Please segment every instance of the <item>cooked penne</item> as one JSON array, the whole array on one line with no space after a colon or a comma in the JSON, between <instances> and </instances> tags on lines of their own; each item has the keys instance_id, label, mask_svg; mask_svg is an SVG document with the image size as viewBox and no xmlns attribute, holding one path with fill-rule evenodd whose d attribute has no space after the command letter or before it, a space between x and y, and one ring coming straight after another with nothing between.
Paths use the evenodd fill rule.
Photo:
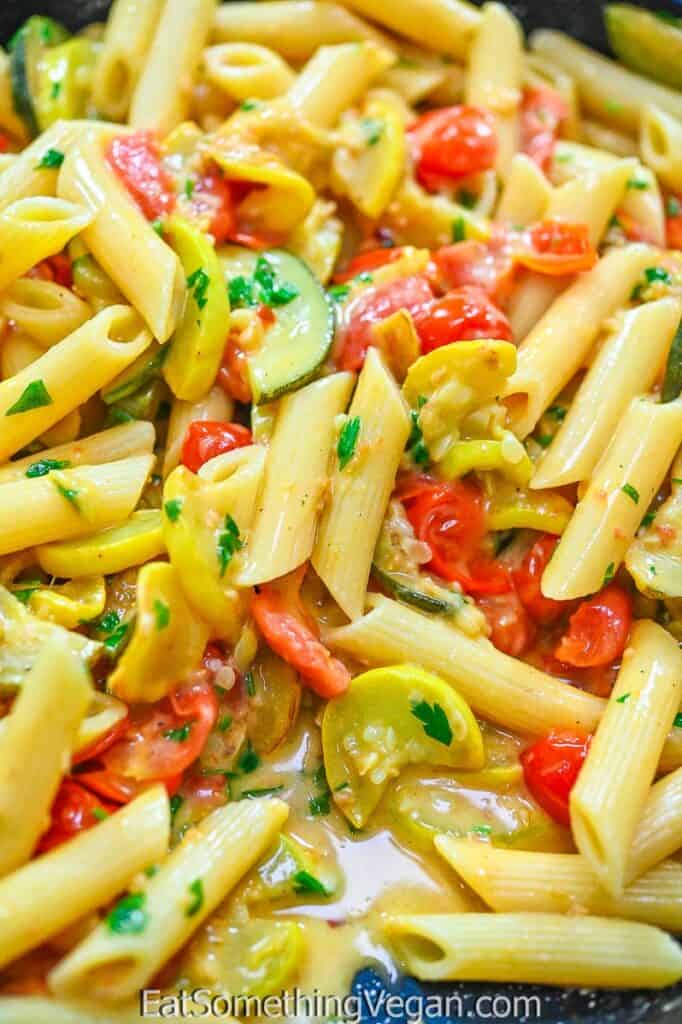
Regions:
<instances>
[{"instance_id":1,"label":"cooked penne","mask_svg":"<svg viewBox=\"0 0 682 1024\"><path fill-rule=\"evenodd\" d=\"M480 23L480 14L474 6L464 0L414 0L409 4L396 4L389 0L348 0L348 6L383 26L418 43L426 48L461 59L467 55L474 34Z\"/></svg>"},{"instance_id":2,"label":"cooked penne","mask_svg":"<svg viewBox=\"0 0 682 1024\"><path fill-rule=\"evenodd\" d=\"M92 316L89 305L68 289L53 282L25 277L17 280L6 289L0 300L0 313L12 321L43 348L47 348L74 331Z\"/></svg>"},{"instance_id":3,"label":"cooked penne","mask_svg":"<svg viewBox=\"0 0 682 1024\"><path fill-rule=\"evenodd\" d=\"M74 141L81 135L85 127L89 127L89 122L71 121L58 121L39 136L0 174L0 209L4 209L20 199L32 197L55 197L61 157L65 155ZM50 153L58 155L50 159Z\"/></svg>"},{"instance_id":4,"label":"cooked penne","mask_svg":"<svg viewBox=\"0 0 682 1024\"><path fill-rule=\"evenodd\" d=\"M666 187L679 192L682 188L682 125L678 118L663 110L650 105L642 111L639 142L641 155L644 162L655 174Z\"/></svg>"},{"instance_id":5,"label":"cooked penne","mask_svg":"<svg viewBox=\"0 0 682 1024\"><path fill-rule=\"evenodd\" d=\"M203 53L207 79L238 103L249 99L269 99L285 94L294 82L295 74L275 51L253 43L222 43L208 48Z\"/></svg>"},{"instance_id":6,"label":"cooked penne","mask_svg":"<svg viewBox=\"0 0 682 1024\"><path fill-rule=\"evenodd\" d=\"M17 200L0 211L0 248L4 254L0 266L0 291L5 288L41 260L60 251L72 237L82 231L92 220L92 213L84 207L67 201L49 197L32 197Z\"/></svg>"},{"instance_id":7,"label":"cooked penne","mask_svg":"<svg viewBox=\"0 0 682 1024\"><path fill-rule=\"evenodd\" d=\"M682 771L678 770L658 780L649 791L629 854L625 872L625 880L628 885L646 872L682 847L682 816L679 811L682 806Z\"/></svg>"},{"instance_id":8,"label":"cooked penne","mask_svg":"<svg viewBox=\"0 0 682 1024\"><path fill-rule=\"evenodd\" d=\"M238 802L214 811L188 833L142 890L141 904L147 925L141 933L115 934L102 923L49 973L48 983L51 990L61 996L95 996L111 1002L131 998L150 981L161 965L181 947L244 875L272 844L288 815L287 804L275 799Z\"/></svg>"},{"instance_id":9,"label":"cooked penne","mask_svg":"<svg viewBox=\"0 0 682 1024\"><path fill-rule=\"evenodd\" d=\"M148 55L163 5L163 0L117 0L112 5L106 24L101 51L98 57L92 83L92 97L97 110L112 120L124 120L128 112L132 96Z\"/></svg>"},{"instance_id":10,"label":"cooked penne","mask_svg":"<svg viewBox=\"0 0 682 1024\"><path fill-rule=\"evenodd\" d=\"M353 104L356 100L378 76L395 62L395 55L388 50L372 42L360 42L321 47L303 68L287 93L288 98L294 110L303 118L320 127L330 128L335 125L342 111Z\"/></svg>"},{"instance_id":11,"label":"cooked penne","mask_svg":"<svg viewBox=\"0 0 682 1024\"><path fill-rule=\"evenodd\" d=\"M538 166L528 157L520 152L513 156L509 166L509 171L495 213L495 219L500 222L524 227L543 219L552 191L547 179Z\"/></svg>"}]
</instances>

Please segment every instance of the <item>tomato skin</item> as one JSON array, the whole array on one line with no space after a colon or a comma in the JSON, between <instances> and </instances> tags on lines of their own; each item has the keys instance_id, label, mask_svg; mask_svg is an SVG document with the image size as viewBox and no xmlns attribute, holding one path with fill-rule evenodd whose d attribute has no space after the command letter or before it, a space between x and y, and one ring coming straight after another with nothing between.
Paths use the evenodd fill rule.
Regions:
<instances>
[{"instance_id":1,"label":"tomato skin","mask_svg":"<svg viewBox=\"0 0 682 1024\"><path fill-rule=\"evenodd\" d=\"M677 195L673 194L667 198L667 208L670 212L673 208L681 212L676 213L669 212L666 222L667 247L675 249L682 250L682 194Z\"/></svg>"},{"instance_id":2,"label":"tomato skin","mask_svg":"<svg viewBox=\"0 0 682 1024\"><path fill-rule=\"evenodd\" d=\"M52 805L50 816L50 826L40 839L37 849L37 853L43 853L60 845L79 833L96 825L102 819L95 812L107 815L118 808L114 804L102 801L72 778L66 777L62 782Z\"/></svg>"},{"instance_id":3,"label":"tomato skin","mask_svg":"<svg viewBox=\"0 0 682 1024\"><path fill-rule=\"evenodd\" d=\"M71 763L74 765L96 758L103 753L125 734L130 724L130 720L129 715L125 715L108 731L88 745L72 755Z\"/></svg>"},{"instance_id":4,"label":"tomato skin","mask_svg":"<svg viewBox=\"0 0 682 1024\"><path fill-rule=\"evenodd\" d=\"M450 292L433 303L430 307L419 312L415 318L415 325L420 339L422 352L426 354L441 346L457 341L481 338L491 338L508 341L512 339L512 329L507 317L494 305L484 290L472 285L465 285Z\"/></svg>"},{"instance_id":5,"label":"tomato skin","mask_svg":"<svg viewBox=\"0 0 682 1024\"><path fill-rule=\"evenodd\" d=\"M553 730L549 735L524 750L520 757L526 785L538 804L559 824L570 827L569 797L589 749L591 736L563 730Z\"/></svg>"},{"instance_id":6,"label":"tomato skin","mask_svg":"<svg viewBox=\"0 0 682 1024\"><path fill-rule=\"evenodd\" d=\"M416 322L420 315L434 303L433 294L426 278L421 275L412 275L362 292L347 310L347 324L341 335L342 348L337 360L340 369L356 371L362 367L366 353L371 343L373 326L403 308L411 313Z\"/></svg>"},{"instance_id":7,"label":"tomato skin","mask_svg":"<svg viewBox=\"0 0 682 1024\"><path fill-rule=\"evenodd\" d=\"M137 132L115 138L110 143L107 149L107 160L148 219L153 220L167 215L173 210L176 200L172 179L163 168L160 161L160 148L152 132Z\"/></svg>"},{"instance_id":8,"label":"tomato skin","mask_svg":"<svg viewBox=\"0 0 682 1024\"><path fill-rule=\"evenodd\" d=\"M521 564L513 573L514 583L522 604L534 621L543 625L548 625L554 622L571 606L570 602L557 601L543 596L541 589L541 578L558 542L558 538L549 534L543 534L533 545L526 554Z\"/></svg>"},{"instance_id":9,"label":"tomato skin","mask_svg":"<svg viewBox=\"0 0 682 1024\"><path fill-rule=\"evenodd\" d=\"M579 273L591 269L597 261L598 255L589 238L589 226L584 223L570 223L557 219L549 219L533 226L527 233L527 246L521 247L516 255L517 262L529 269L549 276Z\"/></svg>"},{"instance_id":10,"label":"tomato skin","mask_svg":"<svg viewBox=\"0 0 682 1024\"><path fill-rule=\"evenodd\" d=\"M362 273L369 273L378 268L394 262L402 256L403 251L402 247L383 247L356 254L349 262L343 270L335 273L334 278L335 283L346 283Z\"/></svg>"},{"instance_id":11,"label":"tomato skin","mask_svg":"<svg viewBox=\"0 0 682 1024\"><path fill-rule=\"evenodd\" d=\"M498 230L488 242L466 241L442 247L434 252L433 259L440 283L446 291L468 285L476 286L484 290L496 304L503 304L508 298L513 284L515 268L511 243L505 232Z\"/></svg>"},{"instance_id":12,"label":"tomato skin","mask_svg":"<svg viewBox=\"0 0 682 1024\"><path fill-rule=\"evenodd\" d=\"M621 656L627 643L632 621L632 602L626 591L613 582L597 594L581 603L569 621L569 628L562 638L554 653L556 658L563 663L581 668L607 665Z\"/></svg>"},{"instance_id":13,"label":"tomato skin","mask_svg":"<svg viewBox=\"0 0 682 1024\"><path fill-rule=\"evenodd\" d=\"M527 88L524 93L521 114L521 150L531 158L544 172L548 171L551 165L556 139L562 124L569 117L569 108L560 93L549 87Z\"/></svg>"},{"instance_id":14,"label":"tomato skin","mask_svg":"<svg viewBox=\"0 0 682 1024\"><path fill-rule=\"evenodd\" d=\"M252 433L245 427L240 424L206 420L208 421L194 421L189 425L183 442L181 460L184 465L196 474L204 463L219 455L252 443Z\"/></svg>"},{"instance_id":15,"label":"tomato skin","mask_svg":"<svg viewBox=\"0 0 682 1024\"><path fill-rule=\"evenodd\" d=\"M431 189L439 187L440 179L457 179L487 170L494 165L498 149L494 117L487 111L476 106L457 105L429 112L418 118L408 131L417 165L417 176L422 184Z\"/></svg>"},{"instance_id":16,"label":"tomato skin","mask_svg":"<svg viewBox=\"0 0 682 1024\"><path fill-rule=\"evenodd\" d=\"M191 205L194 212L199 215L205 212L210 218L208 231L214 236L216 246L234 237L237 230L236 217L232 192L229 183L217 169L203 174L197 182L192 195Z\"/></svg>"},{"instance_id":17,"label":"tomato skin","mask_svg":"<svg viewBox=\"0 0 682 1024\"><path fill-rule=\"evenodd\" d=\"M505 593L479 596L476 603L483 612L491 629L490 640L497 649L513 657L519 657L532 646L536 634L536 630L517 594L516 590L512 588Z\"/></svg>"},{"instance_id":18,"label":"tomato skin","mask_svg":"<svg viewBox=\"0 0 682 1024\"><path fill-rule=\"evenodd\" d=\"M226 394L243 404L249 403L252 397L250 387L248 372L248 364L246 352L231 338L229 338L224 351L222 362L217 375L217 382Z\"/></svg>"},{"instance_id":19,"label":"tomato skin","mask_svg":"<svg viewBox=\"0 0 682 1024\"><path fill-rule=\"evenodd\" d=\"M251 609L253 617L261 633L272 650L295 668L314 692L325 698L332 698L346 691L350 683L350 674L343 663L332 656L306 623L300 609L293 607L275 587L263 585L253 599Z\"/></svg>"}]
</instances>

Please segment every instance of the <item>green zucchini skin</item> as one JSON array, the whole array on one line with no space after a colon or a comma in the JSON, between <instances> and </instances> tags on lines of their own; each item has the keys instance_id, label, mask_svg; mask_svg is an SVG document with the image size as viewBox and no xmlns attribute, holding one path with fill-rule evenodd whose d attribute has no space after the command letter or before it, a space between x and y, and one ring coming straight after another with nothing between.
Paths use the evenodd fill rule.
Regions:
<instances>
[{"instance_id":1,"label":"green zucchini skin","mask_svg":"<svg viewBox=\"0 0 682 1024\"><path fill-rule=\"evenodd\" d=\"M460 611L463 603L463 598L458 603L454 598L450 600L445 597L442 598L428 594L418 588L418 582L406 582L409 578L404 574L393 572L383 569L375 561L372 566L372 571L378 582L396 598L421 610L432 614L453 615Z\"/></svg>"},{"instance_id":2,"label":"green zucchini skin","mask_svg":"<svg viewBox=\"0 0 682 1024\"><path fill-rule=\"evenodd\" d=\"M40 63L44 51L49 47L66 41L69 37L69 32L59 23L48 17L36 15L29 18L20 28L10 42L10 78L13 102L16 112L22 118L32 138L40 134L41 129L35 104L37 92L37 81Z\"/></svg>"}]
</instances>

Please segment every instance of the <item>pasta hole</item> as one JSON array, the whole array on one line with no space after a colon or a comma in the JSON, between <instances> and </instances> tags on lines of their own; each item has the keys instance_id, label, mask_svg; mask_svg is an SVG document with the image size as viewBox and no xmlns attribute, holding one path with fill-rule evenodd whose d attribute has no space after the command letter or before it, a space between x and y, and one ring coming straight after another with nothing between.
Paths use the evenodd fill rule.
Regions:
<instances>
[{"instance_id":1,"label":"pasta hole","mask_svg":"<svg viewBox=\"0 0 682 1024\"><path fill-rule=\"evenodd\" d=\"M110 341L127 343L136 339L144 328L143 320L132 310L115 317L109 326L108 335Z\"/></svg>"},{"instance_id":2,"label":"pasta hole","mask_svg":"<svg viewBox=\"0 0 682 1024\"><path fill-rule=\"evenodd\" d=\"M124 954L118 959L110 959L103 963L97 964L79 974L79 988L83 991L92 992L99 996L105 996L110 992L115 993L121 985L127 982L129 975L137 969L139 963L134 956Z\"/></svg>"},{"instance_id":3,"label":"pasta hole","mask_svg":"<svg viewBox=\"0 0 682 1024\"><path fill-rule=\"evenodd\" d=\"M668 147L667 136L660 124L656 119L649 119L645 127L648 143L653 154L659 157L666 157L668 153Z\"/></svg>"},{"instance_id":4,"label":"pasta hole","mask_svg":"<svg viewBox=\"0 0 682 1024\"><path fill-rule=\"evenodd\" d=\"M107 68L104 80L103 90L116 104L122 107L126 105L132 89L132 78L129 65L123 58L119 57L111 61Z\"/></svg>"},{"instance_id":5,"label":"pasta hole","mask_svg":"<svg viewBox=\"0 0 682 1024\"><path fill-rule=\"evenodd\" d=\"M414 932L397 935L393 942L399 957L403 960L412 968L419 964L428 965L434 965L446 959L448 954L439 943L432 938Z\"/></svg>"}]
</instances>

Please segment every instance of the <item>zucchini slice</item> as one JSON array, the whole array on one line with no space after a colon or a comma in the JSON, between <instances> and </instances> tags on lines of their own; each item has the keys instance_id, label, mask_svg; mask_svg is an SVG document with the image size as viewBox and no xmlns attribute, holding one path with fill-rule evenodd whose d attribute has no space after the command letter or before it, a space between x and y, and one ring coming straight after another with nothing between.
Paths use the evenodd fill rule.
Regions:
<instances>
[{"instance_id":1,"label":"zucchini slice","mask_svg":"<svg viewBox=\"0 0 682 1024\"><path fill-rule=\"evenodd\" d=\"M67 29L59 23L48 17L35 15L29 18L15 34L10 43L10 73L13 102L17 114L21 117L32 136L37 136L42 129L38 116L36 102L39 94L41 65L45 51L50 47L66 41L69 37Z\"/></svg>"},{"instance_id":2,"label":"zucchini slice","mask_svg":"<svg viewBox=\"0 0 682 1024\"><path fill-rule=\"evenodd\" d=\"M630 4L608 4L605 8L605 19L608 38L614 53L627 67L676 89L682 89L682 18L647 11Z\"/></svg>"},{"instance_id":3,"label":"zucchini slice","mask_svg":"<svg viewBox=\"0 0 682 1024\"><path fill-rule=\"evenodd\" d=\"M247 356L253 402L259 406L303 386L315 377L328 355L333 341L335 319L333 307L320 283L304 263L291 254L282 250L271 250L260 254L241 247L227 246L218 250L233 306L266 304L272 307L276 320L266 331L263 347ZM267 290L267 278L273 274L274 289ZM274 301L267 301L274 295Z\"/></svg>"}]
</instances>

